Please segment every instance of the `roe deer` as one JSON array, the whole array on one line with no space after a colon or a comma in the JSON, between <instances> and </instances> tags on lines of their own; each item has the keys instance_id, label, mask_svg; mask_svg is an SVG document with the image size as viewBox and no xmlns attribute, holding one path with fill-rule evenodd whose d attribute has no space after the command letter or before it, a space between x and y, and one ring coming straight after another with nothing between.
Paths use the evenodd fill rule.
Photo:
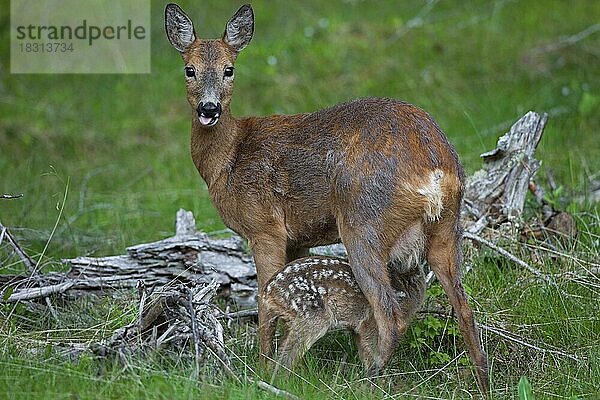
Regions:
<instances>
[{"instance_id":1,"label":"roe deer","mask_svg":"<svg viewBox=\"0 0 600 400\"><path fill-rule=\"evenodd\" d=\"M221 39L205 40L197 37L191 19L174 3L165 8L166 36L183 57L187 99L192 108L191 153L196 167L207 185L212 201L226 225L247 239L256 263L259 295L259 343L262 356L271 354L272 346L262 298L266 284L288 261L308 255L308 248L340 241L346 246L350 265L357 282L372 308L378 329L378 346L374 371L383 368L396 348L399 336L405 331L407 319L395 296L396 276L426 258L453 305L471 359L477 368L478 383L482 391L488 392L488 363L460 277L461 260L459 215L464 183L463 170L454 149L433 119L423 110L402 101L379 98L360 99L312 113L258 117L235 118L230 111L236 57L249 44L254 32L254 14L250 5L244 5L228 20Z\"/></svg>"},{"instance_id":2,"label":"roe deer","mask_svg":"<svg viewBox=\"0 0 600 400\"><path fill-rule=\"evenodd\" d=\"M263 294L262 305L267 322L274 326L277 320L283 321L285 334L279 349L278 360L274 376L281 365L288 370L315 342L329 331L336 329L352 329L362 363L369 371L375 366L378 332L372 309L353 276L350 265L343 259L331 257L314 256L298 259L289 263L269 281ZM401 283L396 293L399 304L408 324L413 315L422 304L425 290L425 279L421 268L416 264L414 270L403 275L400 279Z\"/></svg>"}]
</instances>

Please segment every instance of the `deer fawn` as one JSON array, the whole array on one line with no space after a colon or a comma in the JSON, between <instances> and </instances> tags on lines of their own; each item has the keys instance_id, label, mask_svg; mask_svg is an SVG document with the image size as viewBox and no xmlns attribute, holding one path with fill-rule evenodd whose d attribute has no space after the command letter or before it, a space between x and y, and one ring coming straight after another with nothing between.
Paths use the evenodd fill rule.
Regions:
<instances>
[{"instance_id":1,"label":"deer fawn","mask_svg":"<svg viewBox=\"0 0 600 400\"><path fill-rule=\"evenodd\" d=\"M340 241L346 246L352 271L373 312L379 332L373 371L383 369L396 347L399 336L406 330L407 312L400 307L394 290L398 277L425 258L441 283L453 306L471 359L476 366L479 386L486 393L488 385L488 363L460 277L461 258L459 216L464 180L463 171L455 150L430 116L415 106L393 99L365 98L311 113L262 117L235 118L230 111L234 77L234 64L240 51L249 44L254 32L254 14L250 5L243 5L227 23L221 39L205 40L197 37L191 20L176 4L168 4L165 11L166 36L183 57L187 97L192 109L191 155L196 166L207 185L210 196L224 222L247 240L255 258L259 290L259 344L263 355L271 348L269 328L262 299L267 282L289 261L308 255L308 248Z\"/></svg>"},{"instance_id":2,"label":"deer fawn","mask_svg":"<svg viewBox=\"0 0 600 400\"><path fill-rule=\"evenodd\" d=\"M377 326L372 309L353 276L350 265L344 260L340 258L315 256L296 260L287 264L284 270L276 274L267 284L262 303L265 316L270 327L269 334L272 340L277 319L284 321L285 335L280 345L278 362L273 375L278 373L278 368L282 366L288 369L320 338L332 329L352 329L361 360L370 373L375 366L378 333ZM414 269L401 277L401 288L396 294L406 324L421 305L424 296L425 284L424 276L420 267L415 265Z\"/></svg>"}]
</instances>

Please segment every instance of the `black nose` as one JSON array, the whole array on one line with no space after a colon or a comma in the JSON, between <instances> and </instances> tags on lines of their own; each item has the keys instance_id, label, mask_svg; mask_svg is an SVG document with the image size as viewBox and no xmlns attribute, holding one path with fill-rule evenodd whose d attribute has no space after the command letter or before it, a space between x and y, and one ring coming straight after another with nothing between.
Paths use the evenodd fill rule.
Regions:
<instances>
[{"instance_id":1,"label":"black nose","mask_svg":"<svg viewBox=\"0 0 600 400\"><path fill-rule=\"evenodd\" d=\"M197 112L199 116L201 115L206 117L211 118L215 117L221 114L221 104L219 103L215 104L211 102L202 103L202 102L198 105Z\"/></svg>"}]
</instances>

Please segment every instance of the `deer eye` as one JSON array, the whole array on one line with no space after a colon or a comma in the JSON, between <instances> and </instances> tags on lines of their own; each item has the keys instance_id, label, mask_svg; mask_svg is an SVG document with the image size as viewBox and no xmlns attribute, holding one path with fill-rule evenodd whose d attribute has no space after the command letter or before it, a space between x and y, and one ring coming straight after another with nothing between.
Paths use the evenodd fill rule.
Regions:
<instances>
[{"instance_id":1,"label":"deer eye","mask_svg":"<svg viewBox=\"0 0 600 400\"><path fill-rule=\"evenodd\" d=\"M193 67L187 66L185 68L185 75L188 77L194 77L195 75L195 71Z\"/></svg>"},{"instance_id":2,"label":"deer eye","mask_svg":"<svg viewBox=\"0 0 600 400\"><path fill-rule=\"evenodd\" d=\"M225 77L229 77L233 76L234 72L234 68L232 67L226 67L224 70L224 75Z\"/></svg>"}]
</instances>

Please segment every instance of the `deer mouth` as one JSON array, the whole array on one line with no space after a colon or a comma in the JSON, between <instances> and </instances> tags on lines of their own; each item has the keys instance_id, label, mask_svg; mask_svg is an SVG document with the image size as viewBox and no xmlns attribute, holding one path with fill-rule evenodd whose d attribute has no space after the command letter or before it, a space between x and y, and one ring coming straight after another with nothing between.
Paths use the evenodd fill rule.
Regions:
<instances>
[{"instance_id":1,"label":"deer mouth","mask_svg":"<svg viewBox=\"0 0 600 400\"><path fill-rule=\"evenodd\" d=\"M204 126L213 126L218 122L220 114L216 114L212 116L207 116L203 114L199 114L199 119L200 123Z\"/></svg>"}]
</instances>

